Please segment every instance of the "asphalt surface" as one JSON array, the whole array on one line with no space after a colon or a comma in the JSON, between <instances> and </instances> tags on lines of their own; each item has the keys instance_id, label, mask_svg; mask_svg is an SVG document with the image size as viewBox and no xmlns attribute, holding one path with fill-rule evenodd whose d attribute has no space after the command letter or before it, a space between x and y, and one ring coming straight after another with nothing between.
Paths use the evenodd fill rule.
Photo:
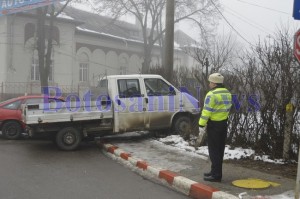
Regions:
<instances>
[{"instance_id":1,"label":"asphalt surface","mask_svg":"<svg viewBox=\"0 0 300 199\"><path fill-rule=\"evenodd\" d=\"M196 156L191 153L180 151L174 147L157 144L157 141L147 138L136 138L132 140L125 138L119 137L116 139L109 139L107 142L119 147L126 152L132 154L132 156L146 161L150 165L156 167L170 170L180 174L180 175L197 182L205 184L236 196L242 193L247 192L248 195L255 196L261 195L262 196L269 196L281 194L295 189L295 179L291 179L269 174L256 170L249 169L236 165L228 163L223 163L223 178L221 183L211 182L207 182L203 180L203 173L210 170L210 163L207 157L202 157ZM253 178L280 184L280 186L275 187L271 186L265 189L246 189L233 186L232 182L236 180L248 179Z\"/></svg>"},{"instance_id":2,"label":"asphalt surface","mask_svg":"<svg viewBox=\"0 0 300 199\"><path fill-rule=\"evenodd\" d=\"M51 142L38 140L21 140L13 141L0 139L0 199L86 199L151 199L155 198L166 199L183 199L187 197L166 187L148 180L126 168L102 154L94 143L83 143L79 150L70 152L59 151Z\"/></svg>"}]
</instances>

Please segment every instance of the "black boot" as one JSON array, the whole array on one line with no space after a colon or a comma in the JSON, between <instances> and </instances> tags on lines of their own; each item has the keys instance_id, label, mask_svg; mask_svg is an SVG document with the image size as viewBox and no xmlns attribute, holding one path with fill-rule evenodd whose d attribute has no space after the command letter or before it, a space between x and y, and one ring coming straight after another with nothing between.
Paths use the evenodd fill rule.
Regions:
<instances>
[{"instance_id":1,"label":"black boot","mask_svg":"<svg viewBox=\"0 0 300 199\"><path fill-rule=\"evenodd\" d=\"M221 182L221 178L217 178L212 176L207 176L209 177L204 177L204 181L217 182Z\"/></svg>"}]
</instances>

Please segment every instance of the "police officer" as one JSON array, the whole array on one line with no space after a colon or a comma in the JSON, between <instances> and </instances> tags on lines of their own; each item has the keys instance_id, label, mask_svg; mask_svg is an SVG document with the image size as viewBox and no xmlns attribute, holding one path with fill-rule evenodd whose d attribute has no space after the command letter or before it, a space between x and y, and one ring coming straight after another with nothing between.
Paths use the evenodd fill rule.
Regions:
<instances>
[{"instance_id":1,"label":"police officer","mask_svg":"<svg viewBox=\"0 0 300 199\"><path fill-rule=\"evenodd\" d=\"M211 90L206 94L204 105L201 116L199 120L199 135L203 135L205 131L205 126L207 129L207 136L209 156L211 161L211 168L210 172L204 174L204 180L214 182L220 182L222 178L222 168L226 137L227 137L227 123L228 117L232 103L232 97L230 92L225 88L223 84L224 78L220 73L213 73L208 78L209 82L209 86Z\"/></svg>"}]
</instances>

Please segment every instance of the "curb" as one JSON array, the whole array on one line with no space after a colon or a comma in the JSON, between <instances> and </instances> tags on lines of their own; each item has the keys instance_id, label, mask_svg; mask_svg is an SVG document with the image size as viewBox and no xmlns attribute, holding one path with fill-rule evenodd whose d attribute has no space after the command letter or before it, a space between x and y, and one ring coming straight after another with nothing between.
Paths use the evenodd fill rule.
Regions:
<instances>
[{"instance_id":1,"label":"curb","mask_svg":"<svg viewBox=\"0 0 300 199\"><path fill-rule=\"evenodd\" d=\"M189 179L180 175L180 174L167 170L150 166L147 162L144 161L131 156L131 154L127 153L121 149L116 146L109 144L105 144L100 141L96 141L97 145L102 148L102 151L107 155L113 159L115 159L128 166L143 176L150 178L154 178L159 180L163 184L168 186L192 198L197 199L238 199L238 197L219 190L213 187L208 186Z\"/></svg>"}]
</instances>

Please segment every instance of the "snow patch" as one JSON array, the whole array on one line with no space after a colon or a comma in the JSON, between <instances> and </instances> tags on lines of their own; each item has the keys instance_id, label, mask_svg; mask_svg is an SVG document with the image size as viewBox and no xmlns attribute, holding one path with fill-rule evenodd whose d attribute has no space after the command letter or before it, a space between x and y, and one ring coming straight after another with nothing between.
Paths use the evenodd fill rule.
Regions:
<instances>
[{"instance_id":1,"label":"snow patch","mask_svg":"<svg viewBox=\"0 0 300 199\"><path fill-rule=\"evenodd\" d=\"M279 159L271 160L269 156L265 155L260 156L256 155L255 156L255 151L251 149L246 149L239 147L232 148L228 145L226 145L224 155L224 160L236 160L248 158L252 158L254 155L254 160L259 160L270 163L279 164L284 164L284 160L283 159ZM198 147L196 150L194 146L190 146L190 143L186 141L181 137L178 135L172 135L167 137L158 139L158 141L164 144L172 146L178 148L178 149L196 153L196 154L208 156L208 147L206 146Z\"/></svg>"}]
</instances>

